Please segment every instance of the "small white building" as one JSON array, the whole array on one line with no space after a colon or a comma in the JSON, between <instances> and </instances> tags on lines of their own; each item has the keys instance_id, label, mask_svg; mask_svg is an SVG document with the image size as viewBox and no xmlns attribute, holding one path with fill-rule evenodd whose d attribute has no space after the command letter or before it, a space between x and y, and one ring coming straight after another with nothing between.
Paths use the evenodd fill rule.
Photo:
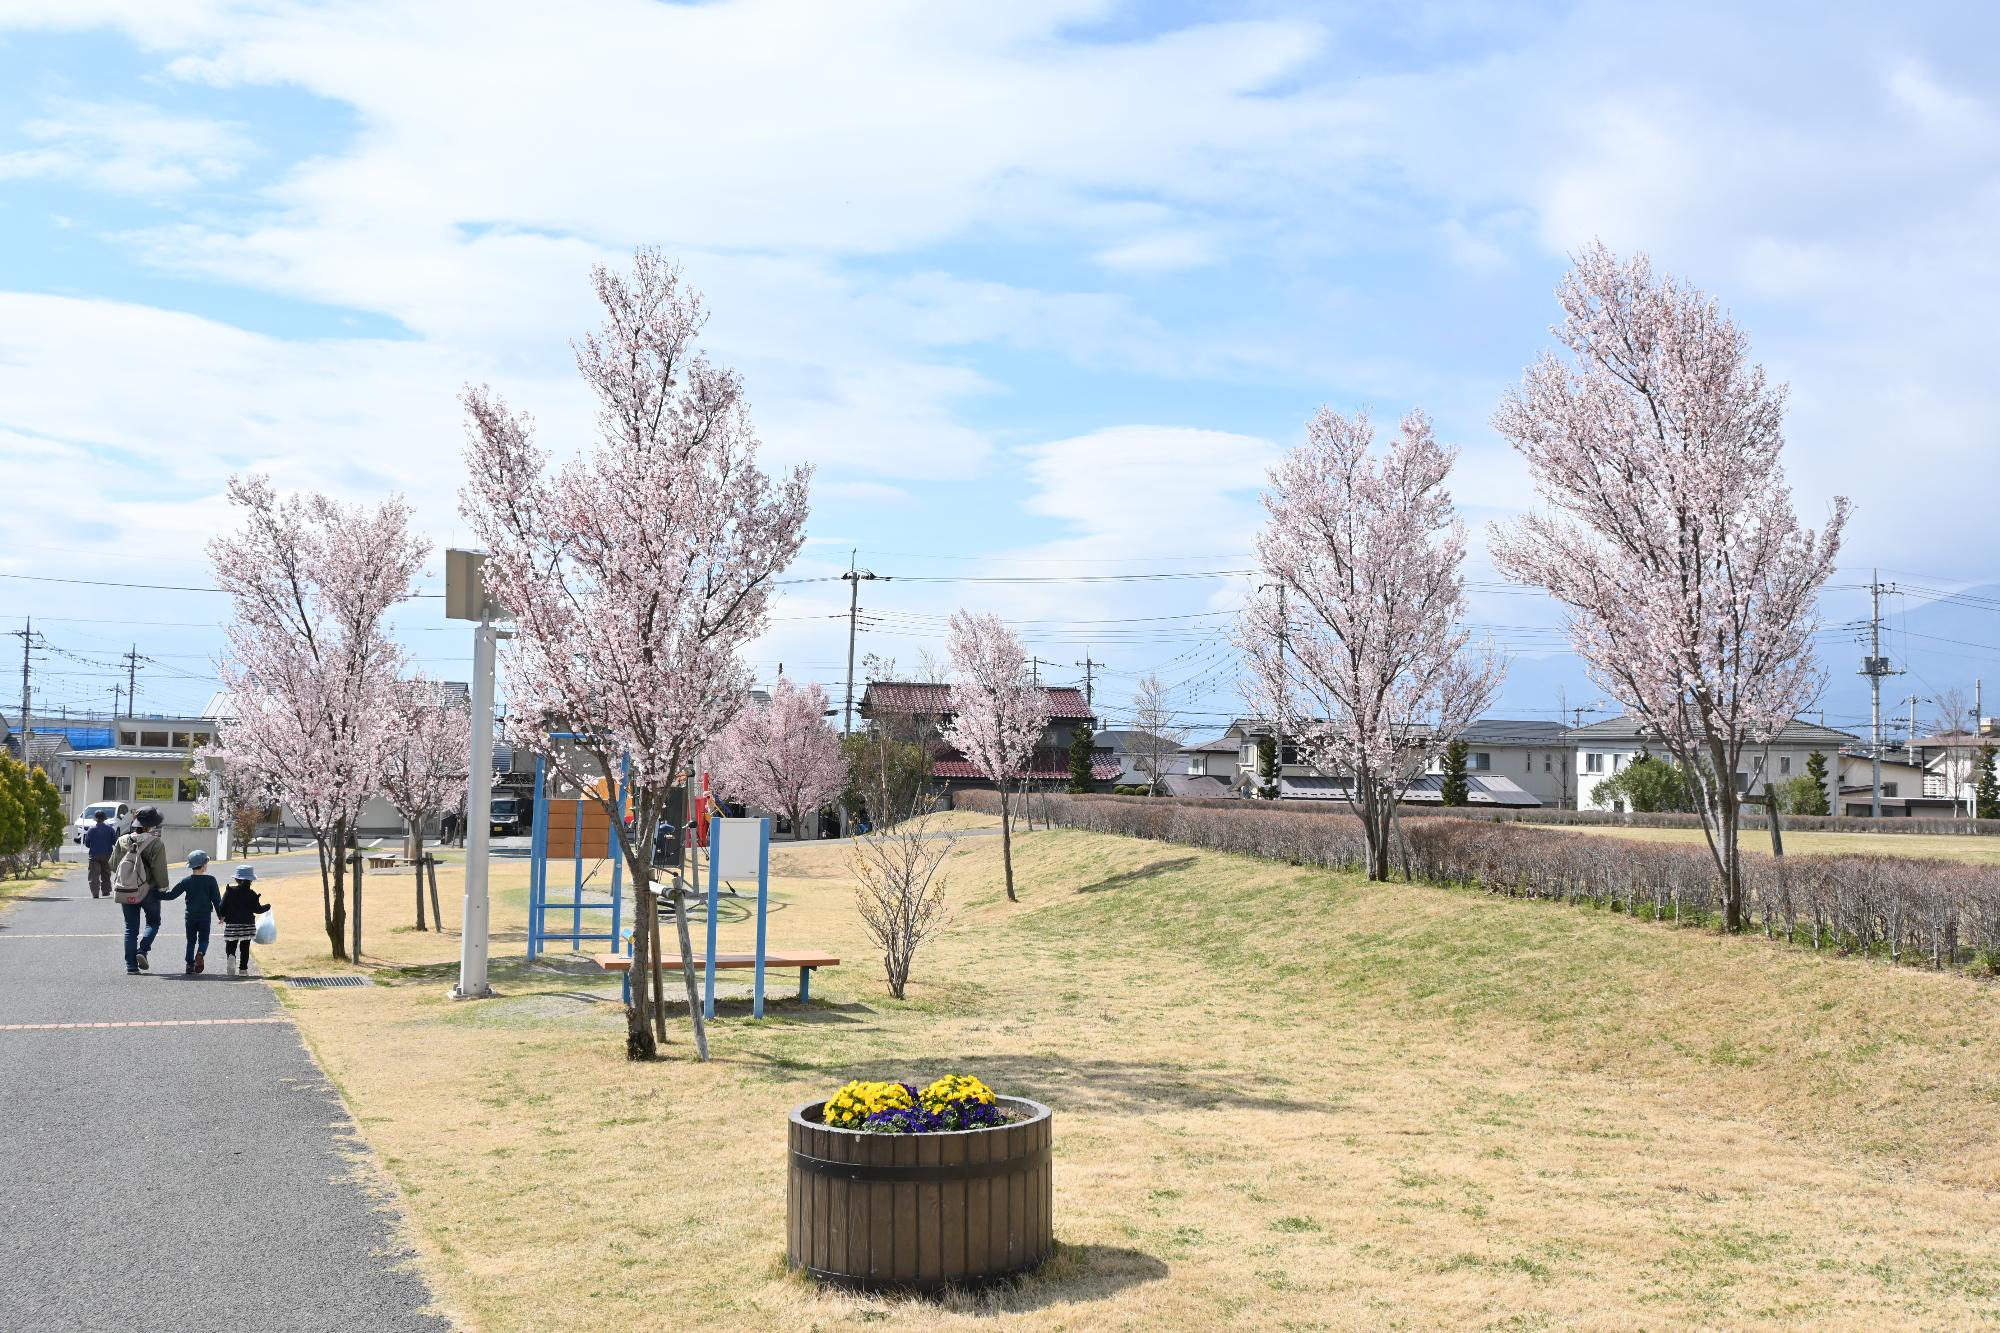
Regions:
<instances>
[{"instance_id":1,"label":"small white building","mask_svg":"<svg viewBox=\"0 0 2000 1333\"><path fill-rule=\"evenodd\" d=\"M1794 720L1767 744L1744 747L1741 767L1735 776L1738 792L1760 794L1767 782L1780 785L1807 772L1807 760L1813 752L1826 757L1828 810L1841 809L1839 779L1841 747L1854 745L1858 738L1847 732ZM1671 758L1657 737L1649 738L1637 720L1628 715L1568 730L1567 739L1574 746L1575 778L1579 810L1613 810L1612 802L1596 798L1597 785L1621 771L1642 753Z\"/></svg>"}]
</instances>

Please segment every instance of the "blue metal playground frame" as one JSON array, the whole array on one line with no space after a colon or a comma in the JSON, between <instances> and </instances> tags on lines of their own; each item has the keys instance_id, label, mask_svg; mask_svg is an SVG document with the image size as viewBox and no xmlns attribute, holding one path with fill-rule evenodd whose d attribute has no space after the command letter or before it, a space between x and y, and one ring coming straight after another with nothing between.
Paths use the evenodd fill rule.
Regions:
<instances>
[{"instance_id":1,"label":"blue metal playground frame","mask_svg":"<svg viewBox=\"0 0 2000 1333\"><path fill-rule=\"evenodd\" d=\"M571 853L573 873L570 898L550 902L548 761L545 755L537 755L530 858L530 893L527 956L533 960L553 942L566 942L572 952L581 952L580 944L608 940L614 949L622 947L621 936L624 821L630 768L629 757L622 759L612 822L608 835L607 859L611 862L610 902L586 902L583 898L585 879L582 840L584 822L580 808ZM609 932L585 930L585 913L610 912ZM549 929L548 913L568 911L568 928ZM548 736L551 743L579 739L574 733L555 733ZM579 805L588 798L579 793Z\"/></svg>"}]
</instances>

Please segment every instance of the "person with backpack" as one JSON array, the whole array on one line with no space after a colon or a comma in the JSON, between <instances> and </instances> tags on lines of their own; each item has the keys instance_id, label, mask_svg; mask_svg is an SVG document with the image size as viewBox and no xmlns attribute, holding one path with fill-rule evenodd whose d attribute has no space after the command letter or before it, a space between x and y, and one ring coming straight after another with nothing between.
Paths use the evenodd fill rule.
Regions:
<instances>
[{"instance_id":1,"label":"person with backpack","mask_svg":"<svg viewBox=\"0 0 2000 1333\"><path fill-rule=\"evenodd\" d=\"M248 975L251 944L256 932L256 916L271 911L271 906L263 901L252 886L257 875L254 866L246 864L237 867L233 881L223 894L220 911L224 926L224 938L230 976Z\"/></svg>"},{"instance_id":2,"label":"person with backpack","mask_svg":"<svg viewBox=\"0 0 2000 1333\"><path fill-rule=\"evenodd\" d=\"M197 850L189 855L187 862L190 873L170 890L160 895L160 901L164 902L185 895L185 927L187 937L185 975L196 975L205 971L205 954L210 938L213 915L221 908L222 894L217 881L204 871L210 859L207 853Z\"/></svg>"},{"instance_id":3,"label":"person with backpack","mask_svg":"<svg viewBox=\"0 0 2000 1333\"><path fill-rule=\"evenodd\" d=\"M135 813L132 831L117 840L112 876L113 890L125 919L124 944L127 973L135 975L149 968L149 950L159 930L161 918L160 893L166 889L169 876L162 834L163 817L156 807L146 805ZM142 916L146 927L143 936L139 933Z\"/></svg>"},{"instance_id":4,"label":"person with backpack","mask_svg":"<svg viewBox=\"0 0 2000 1333\"><path fill-rule=\"evenodd\" d=\"M101 808L93 811L94 824L84 833L82 840L88 853L88 884L93 898L108 897L112 894L111 858L119 836L116 826L109 821L109 811Z\"/></svg>"}]
</instances>

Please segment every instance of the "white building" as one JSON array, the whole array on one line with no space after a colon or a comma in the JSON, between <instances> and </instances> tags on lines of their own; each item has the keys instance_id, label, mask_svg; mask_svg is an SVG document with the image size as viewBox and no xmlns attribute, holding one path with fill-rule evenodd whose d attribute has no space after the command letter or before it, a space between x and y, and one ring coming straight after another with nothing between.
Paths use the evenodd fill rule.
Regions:
<instances>
[{"instance_id":1,"label":"white building","mask_svg":"<svg viewBox=\"0 0 2000 1333\"><path fill-rule=\"evenodd\" d=\"M1855 744L1858 738L1849 733L1795 720L1768 744L1745 747L1736 780L1738 792L1761 794L1766 783L1780 785L1807 772L1807 758L1816 751L1826 757L1828 809L1841 809L1839 779L1841 746ZM1567 739L1574 748L1575 780L1579 809L1614 809L1612 802L1596 798L1597 785L1618 773L1644 752L1664 759L1670 757L1657 738L1647 738L1636 719L1624 716L1567 730Z\"/></svg>"}]
</instances>

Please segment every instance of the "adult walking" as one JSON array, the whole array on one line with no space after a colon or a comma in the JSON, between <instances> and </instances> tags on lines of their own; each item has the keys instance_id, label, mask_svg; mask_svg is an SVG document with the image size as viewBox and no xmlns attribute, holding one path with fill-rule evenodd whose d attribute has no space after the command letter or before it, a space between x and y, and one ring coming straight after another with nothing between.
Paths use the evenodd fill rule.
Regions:
<instances>
[{"instance_id":1,"label":"adult walking","mask_svg":"<svg viewBox=\"0 0 2000 1333\"><path fill-rule=\"evenodd\" d=\"M85 831L82 839L88 854L88 884L92 898L109 897L112 893L111 857L119 837L116 826L109 822L107 810L100 808L93 811L94 824Z\"/></svg>"},{"instance_id":2,"label":"adult walking","mask_svg":"<svg viewBox=\"0 0 2000 1333\"><path fill-rule=\"evenodd\" d=\"M125 919L124 946L127 973L135 975L150 968L149 951L159 930L161 918L160 895L169 882L166 855L160 829L164 819L156 807L146 806L135 812L133 831L118 839L112 870L114 893L120 904ZM142 937L140 931L142 917L146 926Z\"/></svg>"}]
</instances>

